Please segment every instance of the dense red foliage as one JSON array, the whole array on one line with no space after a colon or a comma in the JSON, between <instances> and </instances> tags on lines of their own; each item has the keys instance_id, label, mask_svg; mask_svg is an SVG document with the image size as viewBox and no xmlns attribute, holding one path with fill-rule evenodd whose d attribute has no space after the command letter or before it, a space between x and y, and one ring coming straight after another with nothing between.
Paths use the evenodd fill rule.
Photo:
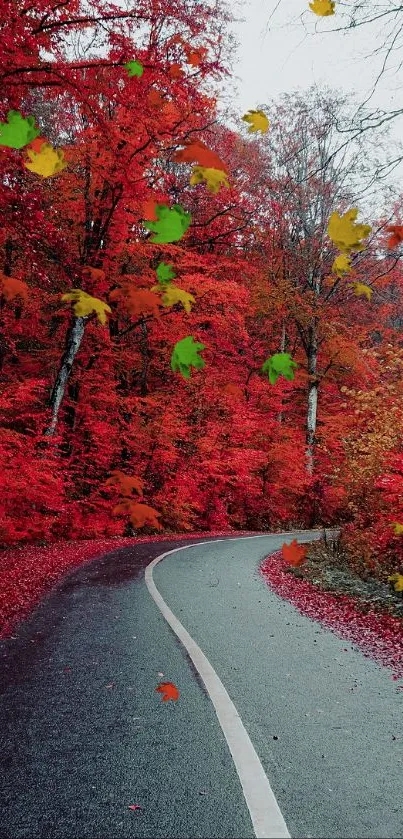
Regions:
<instances>
[{"instance_id":1,"label":"dense red foliage","mask_svg":"<svg viewBox=\"0 0 403 839\"><path fill-rule=\"evenodd\" d=\"M335 252L316 229L298 237L291 228L298 207L307 212L316 198L334 210L331 187L319 178L305 191L272 165L272 150L256 137L246 137L239 114L239 131L230 130L216 112L216 90L228 70L232 44L228 27L230 14L223 0L213 4L174 4L169 0L141 0L132 11L98 0L84 12L78 0L61 3L1 0L4 58L1 70L0 122L12 108L35 117L43 138L64 151L68 167L55 177L42 179L24 167L25 151L0 146L0 364L2 380L0 395L0 540L1 546L130 535L137 525L145 535L159 525L165 533L220 529L255 529L340 523L355 562L388 573L399 569L403 560L402 536L395 536L390 523L403 520L403 453L401 436L403 367L401 268L386 234L370 243L348 280L370 282L375 291L370 303L330 273ZM107 303L112 310L104 327L94 315L85 318L84 333L65 388L53 435L47 434L53 416L50 399L76 319L71 305L60 298L74 287ZM155 218L155 204L181 205L193 218L182 240L169 244L152 244L141 220ZM224 163L230 185L213 194L202 184L190 186L190 159L197 145ZM204 345L205 367L185 379L169 365L174 344L189 334ZM196 298L189 313L180 302L166 307L153 290L160 261L173 265L176 285ZM299 368L293 381L280 377L273 386L260 368L270 354L290 351ZM306 468L307 393L314 379L319 398L312 469ZM282 106L272 120L272 131L286 136L291 157L298 158L291 107ZM134 481L128 495L107 480L116 469ZM143 75L130 77L124 65L135 58L143 64ZM314 335L319 357L314 373L309 361ZM312 260L316 266L315 286L308 277ZM92 38L92 46L80 54L80 44Z\"/></svg>"}]
</instances>

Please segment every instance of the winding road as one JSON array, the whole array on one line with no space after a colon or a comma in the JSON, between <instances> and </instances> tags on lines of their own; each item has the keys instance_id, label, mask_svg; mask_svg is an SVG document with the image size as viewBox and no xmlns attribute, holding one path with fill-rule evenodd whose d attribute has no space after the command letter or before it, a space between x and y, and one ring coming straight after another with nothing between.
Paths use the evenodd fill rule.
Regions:
<instances>
[{"instance_id":1,"label":"winding road","mask_svg":"<svg viewBox=\"0 0 403 839\"><path fill-rule=\"evenodd\" d=\"M320 537L318 531L193 541L191 545L176 541L144 543L116 550L68 574L18 630L17 638L0 642L0 710L1 794L0 838L123 839L134 837L194 838L281 837L362 837L403 839L403 697L394 690L389 671L364 657L359 650L301 614L270 590L258 573L260 560L294 538L303 543ZM173 681L181 693L177 702L164 702L155 690L159 681Z\"/></svg>"}]
</instances>

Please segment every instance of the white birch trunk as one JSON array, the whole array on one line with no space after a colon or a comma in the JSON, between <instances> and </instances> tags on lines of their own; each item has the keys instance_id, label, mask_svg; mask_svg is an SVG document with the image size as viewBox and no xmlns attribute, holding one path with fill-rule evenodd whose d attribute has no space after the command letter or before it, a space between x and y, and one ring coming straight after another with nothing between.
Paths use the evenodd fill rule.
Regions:
<instances>
[{"instance_id":1,"label":"white birch trunk","mask_svg":"<svg viewBox=\"0 0 403 839\"><path fill-rule=\"evenodd\" d=\"M52 409L52 420L50 425L44 432L44 436L53 436L57 425L59 409L64 395L66 385L71 372L74 359L79 349L84 333L86 318L80 317L76 317L67 335L65 352L59 370L49 401Z\"/></svg>"},{"instance_id":2,"label":"white birch trunk","mask_svg":"<svg viewBox=\"0 0 403 839\"><path fill-rule=\"evenodd\" d=\"M314 447L317 422L318 390L318 380L310 378L308 386L307 416L306 431L306 438L307 448L306 452L307 458L307 470L309 475L312 476L314 469ZM311 337L313 339L308 348L308 372L310 377L316 376L317 368L317 350L316 335L312 332Z\"/></svg>"}]
</instances>

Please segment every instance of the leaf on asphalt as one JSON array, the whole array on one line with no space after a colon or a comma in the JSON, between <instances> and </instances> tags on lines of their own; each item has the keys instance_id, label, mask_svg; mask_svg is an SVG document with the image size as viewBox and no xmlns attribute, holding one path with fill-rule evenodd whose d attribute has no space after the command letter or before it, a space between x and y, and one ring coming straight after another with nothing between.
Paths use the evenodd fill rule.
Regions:
<instances>
[{"instance_id":1,"label":"leaf on asphalt","mask_svg":"<svg viewBox=\"0 0 403 839\"><path fill-rule=\"evenodd\" d=\"M284 560L290 565L294 567L298 567L305 561L307 549L302 546L298 544L296 538L289 545L283 544L282 548L282 552Z\"/></svg>"},{"instance_id":2,"label":"leaf on asphalt","mask_svg":"<svg viewBox=\"0 0 403 839\"><path fill-rule=\"evenodd\" d=\"M134 804L130 805L128 805L128 808L133 811L140 810L142 809L140 805Z\"/></svg>"},{"instance_id":3,"label":"leaf on asphalt","mask_svg":"<svg viewBox=\"0 0 403 839\"><path fill-rule=\"evenodd\" d=\"M176 701L179 697L179 692L175 685L171 682L165 682L159 684L155 690L163 694L162 699L164 701L169 701L170 699Z\"/></svg>"}]
</instances>

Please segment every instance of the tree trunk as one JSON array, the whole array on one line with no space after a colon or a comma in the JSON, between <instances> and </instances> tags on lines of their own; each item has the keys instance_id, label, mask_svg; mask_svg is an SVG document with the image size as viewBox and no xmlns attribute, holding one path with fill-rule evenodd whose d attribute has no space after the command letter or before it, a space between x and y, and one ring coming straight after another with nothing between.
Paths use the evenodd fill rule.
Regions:
<instances>
[{"instance_id":1,"label":"tree trunk","mask_svg":"<svg viewBox=\"0 0 403 839\"><path fill-rule=\"evenodd\" d=\"M314 449L317 420L318 392L319 382L317 378L317 358L318 354L317 343L317 339L315 326L310 326L310 337L307 354L308 356L308 372L309 376L308 389L307 412L306 437L307 451L306 449L307 463L307 470L309 475L312 476L314 469Z\"/></svg>"},{"instance_id":2,"label":"tree trunk","mask_svg":"<svg viewBox=\"0 0 403 839\"><path fill-rule=\"evenodd\" d=\"M44 436L53 436L57 425L59 409L64 395L66 384L70 375L73 363L80 346L84 333L86 318L80 317L76 317L67 335L65 352L61 362L61 365L50 397L49 404L52 409L52 420L50 425L44 432Z\"/></svg>"},{"instance_id":3,"label":"tree trunk","mask_svg":"<svg viewBox=\"0 0 403 839\"><path fill-rule=\"evenodd\" d=\"M286 344L286 333L285 322L283 319L282 326L281 343L279 352L283 353L285 352ZM283 412L282 407L277 417L279 424L282 424L283 420Z\"/></svg>"},{"instance_id":4,"label":"tree trunk","mask_svg":"<svg viewBox=\"0 0 403 839\"><path fill-rule=\"evenodd\" d=\"M142 366L140 386L140 392L141 396L146 396L148 393L148 385L147 378L150 359L148 336L147 322L143 319L140 325L142 336L141 334L140 350L142 358Z\"/></svg>"}]
</instances>

